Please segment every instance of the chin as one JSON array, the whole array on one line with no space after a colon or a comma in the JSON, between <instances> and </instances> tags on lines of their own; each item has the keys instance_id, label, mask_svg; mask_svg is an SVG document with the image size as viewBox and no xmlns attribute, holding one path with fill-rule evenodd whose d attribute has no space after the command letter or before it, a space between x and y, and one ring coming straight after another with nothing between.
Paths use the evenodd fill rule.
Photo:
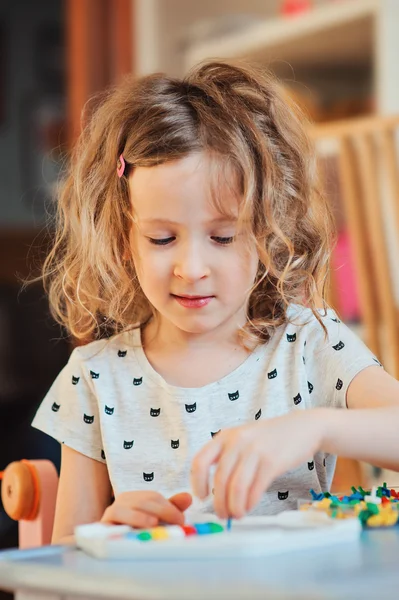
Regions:
<instances>
[{"instance_id":1,"label":"chin","mask_svg":"<svg viewBox=\"0 0 399 600\"><path fill-rule=\"evenodd\" d=\"M190 322L175 322L176 327L183 331L187 333L196 334L200 334L207 333L215 329L218 325L207 323L209 324L197 322L188 323Z\"/></svg>"},{"instance_id":2,"label":"chin","mask_svg":"<svg viewBox=\"0 0 399 600\"><path fill-rule=\"evenodd\" d=\"M215 329L220 325L222 321L207 318L193 315L185 318L175 318L170 320L177 328L187 333L196 334L200 334L207 333Z\"/></svg>"}]
</instances>

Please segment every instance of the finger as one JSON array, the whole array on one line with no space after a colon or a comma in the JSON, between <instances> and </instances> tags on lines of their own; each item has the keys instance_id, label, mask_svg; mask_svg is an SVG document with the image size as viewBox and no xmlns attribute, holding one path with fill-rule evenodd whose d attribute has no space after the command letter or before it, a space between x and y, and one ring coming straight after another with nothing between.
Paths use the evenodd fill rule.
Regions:
<instances>
[{"instance_id":1,"label":"finger","mask_svg":"<svg viewBox=\"0 0 399 600\"><path fill-rule=\"evenodd\" d=\"M249 511L253 509L260 501L262 496L266 491L272 482L275 478L275 475L272 471L270 464L266 460L261 460L259 464L256 476L253 481L248 494L246 510Z\"/></svg>"},{"instance_id":2,"label":"finger","mask_svg":"<svg viewBox=\"0 0 399 600\"><path fill-rule=\"evenodd\" d=\"M121 505L113 505L105 511L101 521L103 523L128 525L137 528L149 528L157 526L159 522L158 518L148 513Z\"/></svg>"},{"instance_id":3,"label":"finger","mask_svg":"<svg viewBox=\"0 0 399 600\"><path fill-rule=\"evenodd\" d=\"M188 509L191 505L193 500L191 494L184 492L176 494L175 495L169 498L169 500L176 508L182 512L183 512Z\"/></svg>"},{"instance_id":4,"label":"finger","mask_svg":"<svg viewBox=\"0 0 399 600\"><path fill-rule=\"evenodd\" d=\"M132 510L137 510L155 517L159 520L171 524L184 524L184 515L175 505L170 502L159 493L137 493L133 494L126 494L120 502L115 502L113 506L116 508L122 506L124 506Z\"/></svg>"},{"instance_id":5,"label":"finger","mask_svg":"<svg viewBox=\"0 0 399 600\"><path fill-rule=\"evenodd\" d=\"M249 493L254 481L258 474L260 463L259 457L255 452L242 454L239 458L236 464L227 484L226 496L227 500L227 509L229 516L236 518L240 518L244 516L247 510Z\"/></svg>"},{"instance_id":6,"label":"finger","mask_svg":"<svg viewBox=\"0 0 399 600\"><path fill-rule=\"evenodd\" d=\"M148 500L144 502L142 509L146 512L156 516L161 521L170 524L184 525L184 515L182 511L178 508L171 502L164 498L154 500Z\"/></svg>"},{"instance_id":7,"label":"finger","mask_svg":"<svg viewBox=\"0 0 399 600\"><path fill-rule=\"evenodd\" d=\"M193 460L191 472L191 484L194 494L201 499L205 499L209 493L209 473L211 465L217 461L223 446L221 433L217 436L216 436L197 453Z\"/></svg>"},{"instance_id":8,"label":"finger","mask_svg":"<svg viewBox=\"0 0 399 600\"><path fill-rule=\"evenodd\" d=\"M228 508L227 495L229 487L229 481L232 474L239 459L238 451L231 446L225 448L220 458L215 472L214 481L214 507L217 515L222 518L227 518L231 516Z\"/></svg>"}]
</instances>

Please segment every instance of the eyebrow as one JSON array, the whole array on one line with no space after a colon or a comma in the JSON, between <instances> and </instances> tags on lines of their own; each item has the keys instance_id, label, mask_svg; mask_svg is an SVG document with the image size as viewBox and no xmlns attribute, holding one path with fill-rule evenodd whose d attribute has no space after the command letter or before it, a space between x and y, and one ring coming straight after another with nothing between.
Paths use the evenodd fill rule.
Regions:
<instances>
[{"instance_id":1,"label":"eyebrow","mask_svg":"<svg viewBox=\"0 0 399 600\"><path fill-rule=\"evenodd\" d=\"M142 223L148 224L173 225L179 225L180 223L167 219L151 218L147 219L142 219ZM229 224L235 223L238 219L235 217L229 217L218 217L214 219L209 220L209 224L217 223L222 224L224 223Z\"/></svg>"}]
</instances>

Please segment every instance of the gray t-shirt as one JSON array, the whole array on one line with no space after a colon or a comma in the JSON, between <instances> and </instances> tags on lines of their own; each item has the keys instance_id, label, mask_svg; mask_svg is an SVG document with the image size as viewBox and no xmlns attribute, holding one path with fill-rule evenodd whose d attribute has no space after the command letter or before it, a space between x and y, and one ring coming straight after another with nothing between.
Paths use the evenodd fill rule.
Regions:
<instances>
[{"instance_id":1,"label":"gray t-shirt","mask_svg":"<svg viewBox=\"0 0 399 600\"><path fill-rule=\"evenodd\" d=\"M75 450L96 460L106 463L114 493L145 489L158 491L167 497L179 491L189 491L191 460L198 450L220 430L315 407L346 408L346 390L355 374L379 362L358 338L330 311L322 319L328 331L328 339L311 310L292 305L287 312L295 322L279 327L269 342L258 347L240 366L220 380L198 388L182 388L170 385L156 372L147 359L141 344L140 329L131 330L75 349L40 406L32 425ZM307 498L311 487L317 492L329 490L335 468L336 456L318 453L301 466L288 472L273 483L252 514L273 514L289 508L296 508L298 498ZM211 500L203 505L203 510L212 511L212 504ZM290 440L281 439L281 444L289 444Z\"/></svg>"}]
</instances>

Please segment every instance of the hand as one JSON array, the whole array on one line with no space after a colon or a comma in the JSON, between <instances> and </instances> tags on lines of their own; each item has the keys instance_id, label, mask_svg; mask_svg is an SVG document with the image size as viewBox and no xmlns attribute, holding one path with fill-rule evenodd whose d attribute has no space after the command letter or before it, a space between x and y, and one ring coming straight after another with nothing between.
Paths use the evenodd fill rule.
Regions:
<instances>
[{"instance_id":1,"label":"hand","mask_svg":"<svg viewBox=\"0 0 399 600\"><path fill-rule=\"evenodd\" d=\"M192 504L192 498L190 494L186 493L180 493L173 496L168 500L158 493L151 491L135 491L131 492L125 492L117 495L113 503L105 511L101 520L104 523L129 525L136 528L148 528L157 526L161 522L182 525L184 524L184 511Z\"/></svg>"},{"instance_id":2,"label":"hand","mask_svg":"<svg viewBox=\"0 0 399 600\"><path fill-rule=\"evenodd\" d=\"M211 465L217 464L213 482L215 511L222 518L234 517L239 518L257 505L262 495L277 477L307 461L320 449L324 424L326 416L321 408L294 412L284 416L257 422L252 424L224 430L212 438L195 457L192 466L192 489L197 496L202 499L206 498L209 492L209 473Z\"/></svg>"}]
</instances>

